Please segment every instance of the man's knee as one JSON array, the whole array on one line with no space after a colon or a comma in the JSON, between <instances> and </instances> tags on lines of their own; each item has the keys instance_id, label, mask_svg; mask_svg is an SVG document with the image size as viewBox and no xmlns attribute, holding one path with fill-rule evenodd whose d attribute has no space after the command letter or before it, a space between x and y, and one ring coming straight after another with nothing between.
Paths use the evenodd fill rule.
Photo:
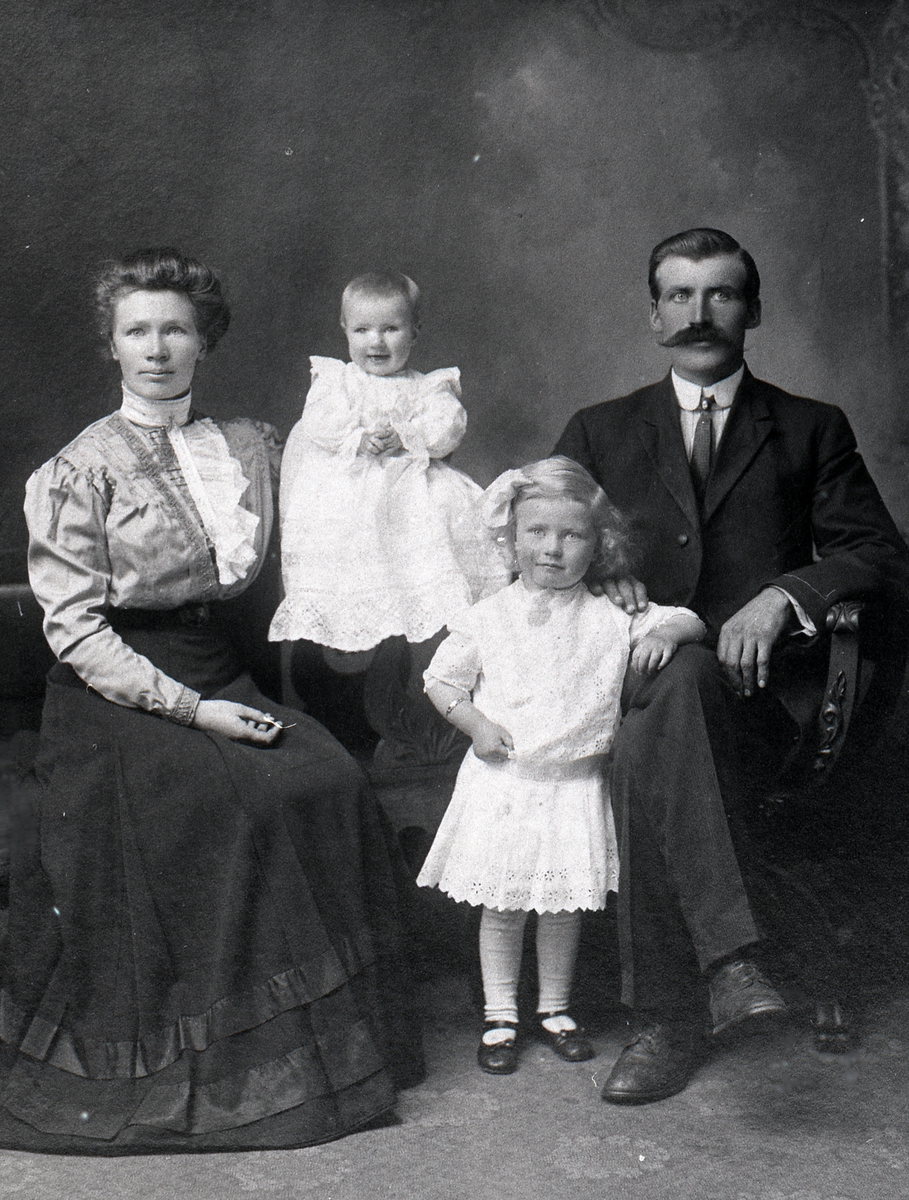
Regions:
<instances>
[{"instance_id":1,"label":"man's knee","mask_svg":"<svg viewBox=\"0 0 909 1200\"><path fill-rule=\"evenodd\" d=\"M711 699L715 702L724 702L731 691L713 649L697 644L688 644L679 648L671 661L653 676L644 676L636 672L629 666L623 686L622 703L623 712L657 703L669 694L677 698L695 695Z\"/></svg>"}]
</instances>

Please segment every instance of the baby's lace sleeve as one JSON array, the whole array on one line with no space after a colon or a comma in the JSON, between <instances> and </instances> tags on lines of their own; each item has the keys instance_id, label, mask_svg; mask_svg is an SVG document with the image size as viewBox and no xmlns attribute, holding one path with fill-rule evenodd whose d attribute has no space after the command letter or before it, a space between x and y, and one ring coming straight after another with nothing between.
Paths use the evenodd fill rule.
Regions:
<instances>
[{"instance_id":1,"label":"baby's lace sleeve","mask_svg":"<svg viewBox=\"0 0 909 1200\"><path fill-rule=\"evenodd\" d=\"M449 635L438 648L423 676L425 684L437 681L470 693L476 684L482 665L479 649L475 642L465 634L457 632Z\"/></svg>"},{"instance_id":2,"label":"baby's lace sleeve","mask_svg":"<svg viewBox=\"0 0 909 1200\"><path fill-rule=\"evenodd\" d=\"M417 395L410 411L398 414L395 424L395 428L406 450L416 457L441 458L453 452L463 439L467 424L467 414L460 402L460 375L457 368L444 368L429 373L420 379Z\"/></svg>"},{"instance_id":3,"label":"baby's lace sleeve","mask_svg":"<svg viewBox=\"0 0 909 1200\"><path fill-rule=\"evenodd\" d=\"M359 409L349 395L344 380L344 364L339 360L322 357L311 357L312 381L299 424L302 435L324 450L338 455L346 462L354 462L364 431L361 421Z\"/></svg>"}]
</instances>

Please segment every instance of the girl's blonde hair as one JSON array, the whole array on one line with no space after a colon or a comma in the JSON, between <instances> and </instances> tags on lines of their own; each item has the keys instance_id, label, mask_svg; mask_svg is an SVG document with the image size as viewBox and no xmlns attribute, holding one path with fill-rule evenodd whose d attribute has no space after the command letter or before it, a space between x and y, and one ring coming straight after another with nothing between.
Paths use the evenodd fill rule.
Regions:
<instances>
[{"instance_id":1,"label":"girl's blonde hair","mask_svg":"<svg viewBox=\"0 0 909 1200\"><path fill-rule=\"evenodd\" d=\"M412 326L417 329L420 323L420 289L410 277L398 272L369 272L357 276L347 284L342 294L340 320L344 327L346 307L349 299L355 295L365 295L386 298L398 296L404 299L410 309Z\"/></svg>"},{"instance_id":2,"label":"girl's blonde hair","mask_svg":"<svg viewBox=\"0 0 909 1200\"><path fill-rule=\"evenodd\" d=\"M621 578L631 573L633 564L633 549L628 520L614 505L586 469L567 457L559 455L532 463L506 475L513 478L509 489L513 494L507 509L507 523L490 529L496 541L513 560L517 505L523 500L543 498L548 499L568 498L587 505L597 536L597 548L585 579ZM487 492L497 487L495 482Z\"/></svg>"}]
</instances>

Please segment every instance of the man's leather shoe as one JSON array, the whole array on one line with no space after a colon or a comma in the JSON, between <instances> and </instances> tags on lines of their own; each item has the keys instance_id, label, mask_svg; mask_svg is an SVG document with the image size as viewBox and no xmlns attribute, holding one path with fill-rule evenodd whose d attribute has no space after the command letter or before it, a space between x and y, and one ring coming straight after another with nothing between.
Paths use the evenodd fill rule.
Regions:
<instances>
[{"instance_id":1,"label":"man's leather shoe","mask_svg":"<svg viewBox=\"0 0 909 1200\"><path fill-rule=\"evenodd\" d=\"M714 1037L744 1022L760 1018L778 1019L786 1016L788 1010L785 1002L762 973L755 963L748 960L734 960L723 964L709 979L710 1007Z\"/></svg>"},{"instance_id":2,"label":"man's leather shoe","mask_svg":"<svg viewBox=\"0 0 909 1200\"><path fill-rule=\"evenodd\" d=\"M706 1055L705 1041L701 1030L678 1021L648 1025L628 1044L617 1060L602 1089L601 1099L616 1104L643 1104L665 1099L683 1090Z\"/></svg>"},{"instance_id":3,"label":"man's leather shoe","mask_svg":"<svg viewBox=\"0 0 909 1200\"><path fill-rule=\"evenodd\" d=\"M513 1022L503 1021L492 1021L484 1023L484 1034L487 1030L500 1028L514 1030L514 1036L506 1040L491 1044L481 1041L477 1050L477 1063L483 1071L493 1074L509 1074L514 1072L518 1065L517 1027Z\"/></svg>"}]
</instances>

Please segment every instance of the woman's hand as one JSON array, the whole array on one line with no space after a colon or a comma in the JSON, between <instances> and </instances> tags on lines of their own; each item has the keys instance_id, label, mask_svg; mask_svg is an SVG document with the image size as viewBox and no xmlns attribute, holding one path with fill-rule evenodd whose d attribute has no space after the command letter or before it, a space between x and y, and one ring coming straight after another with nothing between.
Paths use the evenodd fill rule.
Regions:
<instances>
[{"instance_id":1,"label":"woman's hand","mask_svg":"<svg viewBox=\"0 0 909 1200\"><path fill-rule=\"evenodd\" d=\"M514 750L514 745L511 735L504 728L490 720L481 714L477 713L479 719L471 733L474 754L483 761L501 761L507 759L510 751Z\"/></svg>"},{"instance_id":2,"label":"woman's hand","mask_svg":"<svg viewBox=\"0 0 909 1200\"><path fill-rule=\"evenodd\" d=\"M227 700L199 700L192 726L208 732L217 733L234 740L243 740L259 745L269 745L275 741L283 727L272 716L245 705Z\"/></svg>"}]
</instances>

